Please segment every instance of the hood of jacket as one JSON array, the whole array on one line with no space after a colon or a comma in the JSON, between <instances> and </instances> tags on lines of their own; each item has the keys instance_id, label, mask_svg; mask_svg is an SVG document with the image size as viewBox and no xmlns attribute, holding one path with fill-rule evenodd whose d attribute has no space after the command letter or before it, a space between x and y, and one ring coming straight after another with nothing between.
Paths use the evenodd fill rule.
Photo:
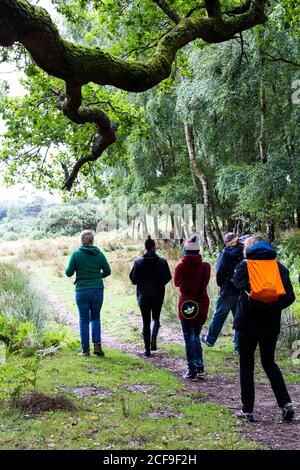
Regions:
<instances>
[{"instance_id":1,"label":"hood of jacket","mask_svg":"<svg viewBox=\"0 0 300 470\"><path fill-rule=\"evenodd\" d=\"M229 247L225 247L224 251L233 261L240 258L243 251L243 246L241 245L236 245L238 246Z\"/></svg>"},{"instance_id":2,"label":"hood of jacket","mask_svg":"<svg viewBox=\"0 0 300 470\"><path fill-rule=\"evenodd\" d=\"M79 249L79 251L87 254L93 256L99 255L101 252L99 248L95 246L91 245L82 245Z\"/></svg>"},{"instance_id":3,"label":"hood of jacket","mask_svg":"<svg viewBox=\"0 0 300 470\"><path fill-rule=\"evenodd\" d=\"M152 264L150 263L158 262L159 260L159 256L153 251L148 251L150 252L146 252L142 257L143 262Z\"/></svg>"},{"instance_id":4,"label":"hood of jacket","mask_svg":"<svg viewBox=\"0 0 300 470\"><path fill-rule=\"evenodd\" d=\"M182 260L182 263L187 264L201 264L202 262L202 256L199 254L195 255L185 255Z\"/></svg>"},{"instance_id":5,"label":"hood of jacket","mask_svg":"<svg viewBox=\"0 0 300 470\"><path fill-rule=\"evenodd\" d=\"M272 245L269 243L265 241L261 241L261 242L256 243L250 247L247 251L246 259L265 260L271 260L276 258L276 252Z\"/></svg>"}]
</instances>

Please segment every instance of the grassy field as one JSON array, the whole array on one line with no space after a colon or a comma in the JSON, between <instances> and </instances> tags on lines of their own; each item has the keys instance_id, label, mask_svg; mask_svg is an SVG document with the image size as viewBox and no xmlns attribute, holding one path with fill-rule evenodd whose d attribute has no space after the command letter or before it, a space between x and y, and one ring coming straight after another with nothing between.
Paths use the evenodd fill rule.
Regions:
<instances>
[{"instance_id":1,"label":"grassy field","mask_svg":"<svg viewBox=\"0 0 300 470\"><path fill-rule=\"evenodd\" d=\"M51 395L63 392L78 408L75 412L61 411L49 412L38 415L27 415L9 405L9 393L5 393L5 385L0 392L0 449L252 449L261 447L241 435L234 417L228 409L214 403L209 403L202 394L187 393L182 384L172 373L158 368L142 360L111 349L104 358L78 358L79 344L75 344L72 348L66 347L50 357L43 359L38 373L37 390ZM0 245L0 262L12 263L28 273L34 286L42 293L54 296L58 306L68 310L77 323L77 310L74 300L73 281L64 277L64 269L71 251L79 244L73 237L53 240L7 242ZM134 289L128 281L128 270L135 256L139 255L142 247L124 244L117 247L109 240L102 240L102 245L112 266L113 275L105 281L105 301L102 313L103 329L121 343L133 343L142 346L140 317L136 303ZM229 379L236 378L238 368L237 359L233 351L231 324L230 319L223 335L220 339L216 348L204 350L208 374L223 374ZM163 320L171 331L178 331L178 323L172 305L176 305L177 294L173 286L169 286ZM292 363L289 351L281 350L279 354L279 361L285 372L287 380L294 383L299 382L299 370ZM25 364L29 359L14 355L9 358L9 367L0 366L0 373L6 387L13 378L9 371ZM161 345L165 353L174 357L184 357L184 346L170 339ZM48 321L61 322L60 314L52 305L48 310ZM213 308L216 288L212 282L211 292ZM258 380L265 382L262 371L258 369ZM170 266L176 265L173 259ZM48 298L42 296L41 302ZM24 392L29 388L25 385Z\"/></svg>"},{"instance_id":2,"label":"grassy field","mask_svg":"<svg viewBox=\"0 0 300 470\"><path fill-rule=\"evenodd\" d=\"M38 389L48 394L64 391L78 407L77 411L71 413L62 411L50 412L37 416L25 415L6 406L1 408L0 441L0 449L133 449L252 449L258 446L242 438L236 428L236 422L232 415L226 408L210 403L204 402L201 395L192 397L182 391L182 385L172 374L154 367L141 360L113 351L104 359L94 358L78 358L73 351L65 351L45 360L38 378ZM89 395L89 387L95 395ZM88 392L86 395L79 395L84 393L86 387ZM15 359L18 365L20 359Z\"/></svg>"}]
</instances>

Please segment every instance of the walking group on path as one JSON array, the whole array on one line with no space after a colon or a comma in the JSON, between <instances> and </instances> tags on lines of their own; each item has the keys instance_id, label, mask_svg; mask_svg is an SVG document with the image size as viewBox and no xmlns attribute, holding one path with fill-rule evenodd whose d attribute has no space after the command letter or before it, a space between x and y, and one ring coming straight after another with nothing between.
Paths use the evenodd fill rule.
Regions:
<instances>
[{"instance_id":1,"label":"walking group on path","mask_svg":"<svg viewBox=\"0 0 300 470\"><path fill-rule=\"evenodd\" d=\"M240 360L240 377L242 409L235 414L239 418L253 421L255 394L254 380L255 352L258 345L263 368L269 380L284 420L291 421L294 417L294 409L281 372L275 361L275 351L280 328L282 311L296 301L288 270L276 260L276 252L271 244L258 235L239 237L230 232L224 236L224 248L219 256L216 268L216 279L220 290L215 309L206 334L200 332L207 318L210 299L207 290L211 274L211 266L201 258L198 234L185 241L183 247L183 258L175 268L174 283L180 293L178 305L178 318L181 324L186 351L187 369L183 377L188 380L197 381L204 373L204 365L202 343L208 347L213 347L219 336L225 321L231 311L233 315L234 339L234 349ZM81 247L72 253L65 275L71 277L76 271L76 301L79 313L80 334L83 356L90 356L90 342L89 329L91 324L92 341L94 345L94 354L102 357L100 312L103 304L103 279L112 273L105 256L94 244L94 234L87 230L81 233ZM165 286L171 281L172 277L167 260L157 255L155 241L149 236L145 243L145 253L135 261L129 275L132 283L137 286L137 299L143 322L144 356L150 357L152 351L157 351L157 338L160 325L160 316L165 294Z\"/></svg>"}]
</instances>

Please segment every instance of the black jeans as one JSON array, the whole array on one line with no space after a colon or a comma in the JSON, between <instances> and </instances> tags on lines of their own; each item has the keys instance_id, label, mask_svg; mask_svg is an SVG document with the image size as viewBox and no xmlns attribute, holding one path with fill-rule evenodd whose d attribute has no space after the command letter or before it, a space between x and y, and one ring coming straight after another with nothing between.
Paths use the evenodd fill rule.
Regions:
<instances>
[{"instance_id":1,"label":"black jeans","mask_svg":"<svg viewBox=\"0 0 300 470\"><path fill-rule=\"evenodd\" d=\"M150 350L150 343L156 343L157 334L160 327L160 316L162 305L161 303L157 304L143 303L145 304L140 304L140 308L142 316L143 322L143 335L144 339L145 349ZM151 330L151 320L153 320L152 333Z\"/></svg>"},{"instance_id":2,"label":"black jeans","mask_svg":"<svg viewBox=\"0 0 300 470\"><path fill-rule=\"evenodd\" d=\"M240 373L241 395L242 403L244 412L252 413L253 411L255 398L254 379L254 356L257 345L259 343L261 362L264 370L269 379L279 407L283 407L287 403L291 402L281 371L275 362L275 358L274 358L277 340L277 336L261 337L250 337L238 335L240 364Z\"/></svg>"}]
</instances>

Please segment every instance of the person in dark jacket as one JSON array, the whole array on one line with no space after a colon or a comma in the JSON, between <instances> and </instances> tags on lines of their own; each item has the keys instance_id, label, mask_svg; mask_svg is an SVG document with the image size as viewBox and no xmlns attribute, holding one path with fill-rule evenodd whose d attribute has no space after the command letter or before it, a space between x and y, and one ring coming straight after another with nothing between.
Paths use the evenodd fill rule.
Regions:
<instances>
[{"instance_id":1,"label":"person in dark jacket","mask_svg":"<svg viewBox=\"0 0 300 470\"><path fill-rule=\"evenodd\" d=\"M89 326L91 322L92 340L94 344L94 354L100 356L104 355L101 345L101 330L100 313L103 302L103 289L104 291L103 279L111 274L111 270L106 258L99 248L93 245L94 241L94 234L89 230L84 230L81 235L81 247L72 253L69 263L66 269L65 274L70 278L76 271L76 278L75 282L76 288L76 303L79 311L80 327L80 333L82 349L82 355L86 356L90 355Z\"/></svg>"},{"instance_id":2,"label":"person in dark jacket","mask_svg":"<svg viewBox=\"0 0 300 470\"><path fill-rule=\"evenodd\" d=\"M150 350L157 351L157 337L160 326L160 316L165 294L165 286L172 278L167 260L161 257L156 254L156 245L154 240L149 236L145 243L145 254L137 259L134 264L129 276L132 283L137 286L137 300L141 311L143 322L143 333L145 349L144 354L148 358L151 354ZM153 320L152 331L151 330L151 315Z\"/></svg>"},{"instance_id":3,"label":"person in dark jacket","mask_svg":"<svg viewBox=\"0 0 300 470\"><path fill-rule=\"evenodd\" d=\"M202 334L201 341L209 347L213 347L220 334L225 321L231 311L234 317L236 309L239 292L235 288L232 282L232 278L236 267L243 259L243 245L239 242L239 238L234 233L230 232L224 236L224 243L225 247L219 256L216 267L216 279L217 283L220 288L220 292L216 304L215 310L211 320L207 334ZM238 352L238 343L237 336L235 333L234 342L235 351Z\"/></svg>"},{"instance_id":4,"label":"person in dark jacket","mask_svg":"<svg viewBox=\"0 0 300 470\"><path fill-rule=\"evenodd\" d=\"M211 269L210 264L202 261L202 257L200 254L199 237L196 235L185 242L183 250L184 256L182 260L176 267L174 277L175 286L180 288L180 296L178 306L178 316L182 327L185 345L187 361L187 370L183 377L192 380L196 379L204 373L204 366L202 348L200 337L201 329L207 318L209 303L209 299L207 291L207 286L209 282Z\"/></svg>"},{"instance_id":5,"label":"person in dark jacket","mask_svg":"<svg viewBox=\"0 0 300 470\"><path fill-rule=\"evenodd\" d=\"M237 417L252 421L255 395L254 388L254 355L258 344L259 346L262 365L269 379L279 406L282 410L283 420L292 420L294 414L293 406L280 370L276 363L274 358L277 340L280 331L281 311L291 305L295 299L292 285L289 276L289 272L283 265L278 262L279 272L286 295L280 295L278 301L267 303L249 298L250 288L247 260L276 260L276 252L270 244L257 235L246 240L244 252L247 259L240 263L235 272L233 279L234 285L240 292L237 308L234 320L234 327L238 333L240 361L240 378L241 388L242 410L236 413Z\"/></svg>"}]
</instances>

